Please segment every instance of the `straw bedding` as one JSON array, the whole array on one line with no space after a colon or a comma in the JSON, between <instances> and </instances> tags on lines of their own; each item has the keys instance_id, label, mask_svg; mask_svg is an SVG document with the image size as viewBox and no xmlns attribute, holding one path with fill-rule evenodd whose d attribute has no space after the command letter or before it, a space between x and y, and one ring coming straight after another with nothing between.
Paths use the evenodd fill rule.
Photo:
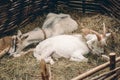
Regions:
<instances>
[{"instance_id":1,"label":"straw bedding","mask_svg":"<svg viewBox=\"0 0 120 80\"><path fill-rule=\"evenodd\" d=\"M9 55L4 56L1 60L0 58L0 80L41 80L40 70L40 66L38 62L35 61L37 60L33 57L32 52L31 52L26 55L18 58L11 58L7 56ZM120 45L119 47L120 41L120 31L119 33L120 27L119 29L120 24L118 24L115 20L110 17L106 15L96 13L92 14L88 14L82 15L81 13L74 11L70 12L68 11L63 13L67 13L71 15L73 19L75 19L79 25L79 29L74 32L76 33L80 33L82 28L80 24L81 24L82 22L85 27L93 29L99 32L102 32L103 22L105 23L107 30L112 32L112 36L109 39L107 43L108 43L108 47L105 47L105 54L109 55L108 54L108 53L113 52L117 53L117 56L119 56L120 51ZM93 55L87 55L85 56L89 57L89 62L87 63L72 62L66 59L64 59L62 58L53 65L51 67L52 76L52 80L69 80L74 77L75 77L80 74L81 74L86 71L105 62L104 60L100 59L100 58ZM22 28L21 29L23 33L27 32L35 28L36 27L41 27L45 18L46 14L43 15L39 16L35 21L27 25L26 27ZM105 71L100 71L103 72ZM48 63L47 65L49 65ZM99 72L98 74L100 74Z\"/></svg>"}]
</instances>

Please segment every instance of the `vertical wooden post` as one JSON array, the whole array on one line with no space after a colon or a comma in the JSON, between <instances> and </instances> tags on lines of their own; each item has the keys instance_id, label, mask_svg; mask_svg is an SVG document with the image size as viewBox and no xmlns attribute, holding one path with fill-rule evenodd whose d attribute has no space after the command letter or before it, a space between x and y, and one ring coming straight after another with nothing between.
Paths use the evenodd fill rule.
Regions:
<instances>
[{"instance_id":1,"label":"vertical wooden post","mask_svg":"<svg viewBox=\"0 0 120 80\"><path fill-rule=\"evenodd\" d=\"M110 60L110 70L111 70L115 69L116 65L116 61L115 63L116 57L116 53L111 53L109 54Z\"/></svg>"},{"instance_id":2,"label":"vertical wooden post","mask_svg":"<svg viewBox=\"0 0 120 80\"><path fill-rule=\"evenodd\" d=\"M42 59L40 62L41 73L42 79L43 80L49 80L49 73L47 68L46 65L45 61Z\"/></svg>"},{"instance_id":3,"label":"vertical wooden post","mask_svg":"<svg viewBox=\"0 0 120 80\"><path fill-rule=\"evenodd\" d=\"M107 62L94 68L89 70L89 71L86 72L82 74L77 76L77 77L70 79L73 80L80 80L84 79L89 76L97 72L106 68L107 67L109 67L110 63L111 62ZM120 57L119 56L116 60L116 63L120 61ZM111 53L110 56L112 55ZM114 67L115 69L115 64ZM119 75L118 77L120 77ZM103 78L102 80L104 80ZM110 57L110 59L111 59L111 58ZM114 61L114 63L115 63L115 62ZM112 67L112 69L113 69L113 68ZM97 80L98 80L98 79L97 78ZM115 79L114 78L114 80L115 80Z\"/></svg>"},{"instance_id":4,"label":"vertical wooden post","mask_svg":"<svg viewBox=\"0 0 120 80\"><path fill-rule=\"evenodd\" d=\"M109 54L110 60L110 70L114 70L116 67L116 53L111 53ZM111 80L115 80L113 79L118 80L117 77L118 76L115 76L110 79ZM117 72L113 72L112 74L111 72L111 75L115 73Z\"/></svg>"}]
</instances>

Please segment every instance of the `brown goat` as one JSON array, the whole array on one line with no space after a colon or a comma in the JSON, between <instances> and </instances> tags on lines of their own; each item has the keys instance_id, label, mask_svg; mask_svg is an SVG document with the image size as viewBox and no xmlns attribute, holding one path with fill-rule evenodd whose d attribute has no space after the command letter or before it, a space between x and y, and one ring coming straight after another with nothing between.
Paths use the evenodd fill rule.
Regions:
<instances>
[{"instance_id":1,"label":"brown goat","mask_svg":"<svg viewBox=\"0 0 120 80\"><path fill-rule=\"evenodd\" d=\"M11 36L6 36L8 37L4 37L0 39L0 57L1 57L8 51L10 46L11 46L12 38Z\"/></svg>"}]
</instances>

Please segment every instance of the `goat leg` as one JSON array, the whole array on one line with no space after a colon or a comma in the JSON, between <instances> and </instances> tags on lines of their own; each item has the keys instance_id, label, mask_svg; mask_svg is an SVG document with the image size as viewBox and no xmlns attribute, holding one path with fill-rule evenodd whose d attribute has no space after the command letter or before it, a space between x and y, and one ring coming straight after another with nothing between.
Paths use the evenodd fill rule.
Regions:
<instances>
[{"instance_id":1,"label":"goat leg","mask_svg":"<svg viewBox=\"0 0 120 80\"><path fill-rule=\"evenodd\" d=\"M8 52L9 48L8 46L7 48L6 48L2 51L0 53L0 59L2 57Z\"/></svg>"}]
</instances>

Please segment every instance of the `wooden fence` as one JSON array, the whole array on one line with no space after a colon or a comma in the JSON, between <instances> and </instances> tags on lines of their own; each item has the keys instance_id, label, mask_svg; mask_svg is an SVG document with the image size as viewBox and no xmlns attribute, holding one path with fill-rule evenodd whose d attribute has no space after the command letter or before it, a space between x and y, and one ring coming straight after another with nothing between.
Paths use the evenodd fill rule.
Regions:
<instances>
[{"instance_id":1,"label":"wooden fence","mask_svg":"<svg viewBox=\"0 0 120 80\"><path fill-rule=\"evenodd\" d=\"M111 60L107 62L92 69L91 69L88 71L82 74L77 76L77 77L70 79L73 80L81 80L85 79L90 76L104 69L109 67L110 71L103 73L102 73L98 76L93 77L88 80L119 80L120 78L120 67L116 67L116 65L119 61L120 63L120 57L116 58L116 54L114 53L110 53L109 57L110 59ZM49 69L51 68L48 69L46 65L44 60L41 60L40 64L42 71L41 69L42 80L51 80L52 75L51 77L51 71Z\"/></svg>"},{"instance_id":2,"label":"wooden fence","mask_svg":"<svg viewBox=\"0 0 120 80\"><path fill-rule=\"evenodd\" d=\"M102 13L106 13L113 17L114 18L119 22L120 18L119 15L120 17L120 3L119 5L120 1L118 0L0 0L0 37L3 34L15 29L16 28L20 26L24 26L35 19L36 17L37 16L46 11L48 11L48 9L54 9L56 5L57 5L57 6L62 4L63 5L67 6L68 9L72 9L83 12L84 14L87 13L97 12Z\"/></svg>"},{"instance_id":3,"label":"wooden fence","mask_svg":"<svg viewBox=\"0 0 120 80\"><path fill-rule=\"evenodd\" d=\"M35 19L36 17L37 16L44 12L45 9L46 11L50 8L52 8L53 10L54 5L52 4L55 4L55 0L10 0L12 1L8 0L1 0L0 3L0 35L10 31L18 27L20 27L15 25L19 25L23 26L27 24L31 21Z\"/></svg>"},{"instance_id":4,"label":"wooden fence","mask_svg":"<svg viewBox=\"0 0 120 80\"><path fill-rule=\"evenodd\" d=\"M116 58L116 54L114 53L110 53L109 57L110 55L110 61L105 63L90 70L89 71L82 74L70 80L82 80L100 71L101 70L102 70L109 67L110 69L110 71L103 73L101 73L101 75L91 78L90 80L116 80L120 79L120 67L117 67L116 69L116 63L119 62L120 62L120 58L119 56L116 60L115 56Z\"/></svg>"}]
</instances>

